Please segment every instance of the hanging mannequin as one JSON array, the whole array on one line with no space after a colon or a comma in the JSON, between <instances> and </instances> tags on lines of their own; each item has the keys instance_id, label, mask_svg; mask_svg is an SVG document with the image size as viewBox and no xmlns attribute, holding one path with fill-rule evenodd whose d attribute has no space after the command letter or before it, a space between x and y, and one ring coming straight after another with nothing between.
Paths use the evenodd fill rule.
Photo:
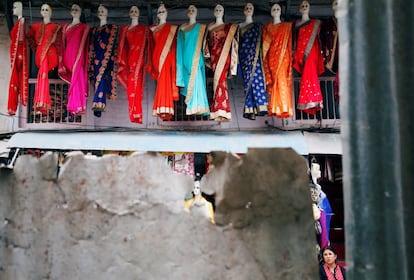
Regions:
<instances>
[{"instance_id":1,"label":"hanging mannequin","mask_svg":"<svg viewBox=\"0 0 414 280\"><path fill-rule=\"evenodd\" d=\"M92 103L92 109L96 117L101 117L102 113L106 107L106 101L107 97L111 99L116 99L116 75L114 69L115 52L116 39L118 31L118 26L114 24L107 24L108 10L105 6L101 5L98 8L97 15L100 21L99 25L91 29L91 37L89 49L90 50L89 57L89 78L93 81L94 87L94 95Z\"/></svg>"},{"instance_id":2,"label":"hanging mannequin","mask_svg":"<svg viewBox=\"0 0 414 280\"><path fill-rule=\"evenodd\" d=\"M196 214L210 219L211 223L215 224L213 205L202 196L200 180L197 177L194 183L192 194L192 197L185 199L184 206L184 210L188 212L192 212Z\"/></svg>"},{"instance_id":3,"label":"hanging mannequin","mask_svg":"<svg viewBox=\"0 0 414 280\"><path fill-rule=\"evenodd\" d=\"M51 108L51 104L48 74L50 71L58 66L58 56L61 52L61 27L59 24L51 22L52 12L51 6L47 4L42 4L40 13L43 18L43 22L34 23L30 29L28 36L30 46L36 53L36 65L39 69L37 79L34 96L33 107L34 111L44 114Z\"/></svg>"},{"instance_id":4,"label":"hanging mannequin","mask_svg":"<svg viewBox=\"0 0 414 280\"><path fill-rule=\"evenodd\" d=\"M177 70L176 83L179 88L180 86L180 94L185 96L186 110L186 115L201 115L206 116L210 114L210 112L206 88L205 63L203 55L203 41L206 30L206 25L204 24L197 23L196 19L197 15L197 9L194 5L190 5L187 10L187 15L190 21L181 25L178 32L177 43Z\"/></svg>"},{"instance_id":5,"label":"hanging mannequin","mask_svg":"<svg viewBox=\"0 0 414 280\"><path fill-rule=\"evenodd\" d=\"M130 9L130 13L131 23L121 27L118 49L118 69L117 78L121 85L125 88L128 98L128 102L129 106L128 110L130 121L134 123L143 124L142 98L144 93L144 84L145 78L144 73L144 67L148 60L148 53L151 49L149 46L149 41L150 31L148 26L138 23L138 20L140 13L139 7L134 5Z\"/></svg>"},{"instance_id":6,"label":"hanging mannequin","mask_svg":"<svg viewBox=\"0 0 414 280\"><path fill-rule=\"evenodd\" d=\"M245 21L239 24L239 30L238 34L239 38L239 45L238 54L244 88L245 98L243 117L251 120L255 120L257 116L264 116L268 114L268 102L265 84L264 74L262 68L262 51L261 47L262 35L262 24L253 22L254 7L252 3L247 3L244 8Z\"/></svg>"},{"instance_id":7,"label":"hanging mannequin","mask_svg":"<svg viewBox=\"0 0 414 280\"><path fill-rule=\"evenodd\" d=\"M10 50L11 74L9 84L8 109L8 114L15 116L19 100L20 100L21 105L26 106L28 99L28 63L29 59L27 38L26 33L26 24L23 15L23 7L22 2L18 1L13 3L13 15L17 16L17 21L14 25L10 33L10 41L11 39Z\"/></svg>"},{"instance_id":8,"label":"hanging mannequin","mask_svg":"<svg viewBox=\"0 0 414 280\"><path fill-rule=\"evenodd\" d=\"M88 51L89 33L90 29L89 25L80 21L82 10L78 4L73 4L70 11L73 19L71 23L65 24L62 27L62 35L63 39L62 52L62 58L59 64L59 75L62 79L70 84L68 92L68 100L67 107L68 111L74 114L84 114L86 109L86 98L88 95L88 83L87 79L88 63Z\"/></svg>"},{"instance_id":9,"label":"hanging mannequin","mask_svg":"<svg viewBox=\"0 0 414 280\"><path fill-rule=\"evenodd\" d=\"M174 115L174 101L179 99L178 87L176 85L176 66L177 32L178 26L166 23L168 12L164 4L161 3L157 11L158 24L151 27L151 37L153 49L152 56L148 70L152 78L157 81L154 100L152 115L160 117L163 120L171 120Z\"/></svg>"},{"instance_id":10,"label":"hanging mannequin","mask_svg":"<svg viewBox=\"0 0 414 280\"><path fill-rule=\"evenodd\" d=\"M224 23L223 19L224 13L224 7L221 5L216 5L214 12L217 21L208 24L208 30L204 52L208 67L211 68L214 74L213 85L214 97L211 109L210 118L214 120L223 121L229 121L231 118L231 113L229 96L227 82L227 78L237 74L237 42L235 36L238 28L238 24Z\"/></svg>"},{"instance_id":11,"label":"hanging mannequin","mask_svg":"<svg viewBox=\"0 0 414 280\"><path fill-rule=\"evenodd\" d=\"M285 118L293 116L292 93L293 76L292 65L292 22L281 22L281 6L278 4L274 4L271 9L271 13L273 20L264 26L262 40L263 56L263 64L266 80L266 88L269 95L269 101L268 114L280 118Z\"/></svg>"},{"instance_id":12,"label":"hanging mannequin","mask_svg":"<svg viewBox=\"0 0 414 280\"><path fill-rule=\"evenodd\" d=\"M293 62L293 67L301 76L300 87L297 108L309 114L314 114L323 108L323 98L318 77L320 75L325 71L323 59L321 52L319 33L321 22L320 20L313 19L309 19L310 3L306 0L300 4L300 12L302 15L301 19L296 22L294 33L294 42L293 47L294 51Z\"/></svg>"}]
</instances>

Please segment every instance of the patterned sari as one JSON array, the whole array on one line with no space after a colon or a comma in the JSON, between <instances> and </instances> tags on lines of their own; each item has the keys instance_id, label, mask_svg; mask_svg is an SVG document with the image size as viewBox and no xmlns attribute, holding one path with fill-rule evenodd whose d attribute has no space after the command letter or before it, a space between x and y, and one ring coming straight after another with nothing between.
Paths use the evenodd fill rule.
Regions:
<instances>
[{"instance_id":1,"label":"patterned sari","mask_svg":"<svg viewBox=\"0 0 414 280\"><path fill-rule=\"evenodd\" d=\"M177 42L177 73L176 82L178 87L181 87L180 92L185 98L185 102L187 106L186 111L187 116L195 114L200 115L209 115L210 111L208 101L206 88L205 63L202 52L202 48L206 27L204 24L196 23L189 25L183 25L179 27Z\"/></svg>"},{"instance_id":2,"label":"patterned sari","mask_svg":"<svg viewBox=\"0 0 414 280\"><path fill-rule=\"evenodd\" d=\"M239 45L239 61L241 68L244 85L245 100L243 117L253 120L258 116L263 116L268 114L268 99L265 87L265 80L262 67L261 32L262 24L255 23L251 23L239 29L240 42Z\"/></svg>"},{"instance_id":3,"label":"patterned sari","mask_svg":"<svg viewBox=\"0 0 414 280\"><path fill-rule=\"evenodd\" d=\"M297 109L301 110L309 114L314 114L323 108L323 98L319 82L318 75L321 75L325 70L319 39L320 21L318 20L312 19L304 23L300 24L295 27L295 51L293 59L293 67L301 74L300 91L297 105Z\"/></svg>"},{"instance_id":4,"label":"patterned sari","mask_svg":"<svg viewBox=\"0 0 414 280\"><path fill-rule=\"evenodd\" d=\"M148 27L140 24L132 27L128 24L121 27L120 34L120 38L118 54L118 69L117 78L120 83L126 90L129 105L128 108L129 117L131 122L142 124L143 117L142 106L142 102L144 87L144 78L146 58L150 49L148 46L150 31Z\"/></svg>"},{"instance_id":5,"label":"patterned sari","mask_svg":"<svg viewBox=\"0 0 414 280\"><path fill-rule=\"evenodd\" d=\"M106 106L106 98L115 99L116 97L116 93L115 54L114 50L115 46L115 42L118 30L118 26L114 24L107 24L99 27L94 27L91 32L91 41L89 47L89 77L94 81L94 94L92 108L96 117L101 117L102 111L104 111Z\"/></svg>"},{"instance_id":6,"label":"patterned sari","mask_svg":"<svg viewBox=\"0 0 414 280\"><path fill-rule=\"evenodd\" d=\"M28 38L31 48L35 50L36 54L35 62L37 67L39 68L35 90L33 106L34 111L46 114L51 107L50 91L48 75L50 70L51 70L58 66L58 55L60 54L61 40L61 25L51 22L46 24L41 22L32 25L29 31Z\"/></svg>"},{"instance_id":7,"label":"patterned sari","mask_svg":"<svg viewBox=\"0 0 414 280\"><path fill-rule=\"evenodd\" d=\"M160 117L163 120L171 120L174 115L174 101L178 100L179 94L178 88L176 85L176 62L177 34L177 26L166 23L159 26L155 26L152 32L153 49L151 62L148 70L152 78L157 81L154 101L152 115Z\"/></svg>"},{"instance_id":8,"label":"patterned sari","mask_svg":"<svg viewBox=\"0 0 414 280\"><path fill-rule=\"evenodd\" d=\"M211 59L210 66L214 73L213 86L214 95L210 118L220 120L231 120L231 114L230 103L227 83L227 77L233 75L237 74L236 63L237 65L237 59L232 60L232 55L231 55L233 48L235 39L235 35L238 27L237 24L226 23L213 28L214 29L209 30L206 38L207 42L205 55ZM233 62L233 67L231 67L231 62Z\"/></svg>"},{"instance_id":9,"label":"patterned sari","mask_svg":"<svg viewBox=\"0 0 414 280\"><path fill-rule=\"evenodd\" d=\"M263 31L263 42L262 46L263 50L263 63L266 80L266 87L270 97L268 114L280 118L285 118L293 116L292 95L293 94L292 87L293 80L292 65L292 23L288 22L282 22L277 24L269 23L264 26Z\"/></svg>"},{"instance_id":10,"label":"patterned sari","mask_svg":"<svg viewBox=\"0 0 414 280\"><path fill-rule=\"evenodd\" d=\"M28 44L25 30L25 22L24 18L20 18L13 27L10 33L11 40L10 49L11 75L9 85L8 108L8 115L15 115L17 108L19 100L23 106L27 106L28 96L28 74L29 70L28 65L28 60L29 56L28 51Z\"/></svg>"},{"instance_id":11,"label":"patterned sari","mask_svg":"<svg viewBox=\"0 0 414 280\"><path fill-rule=\"evenodd\" d=\"M69 83L68 98L67 108L69 112L76 114L81 114L85 113L86 107L86 99L88 95L88 80L87 82L88 74L88 39L90 28L88 24L84 23L79 23L73 26L66 24L62 27L63 42L62 49L62 59L59 65L59 75L61 79Z\"/></svg>"}]
</instances>

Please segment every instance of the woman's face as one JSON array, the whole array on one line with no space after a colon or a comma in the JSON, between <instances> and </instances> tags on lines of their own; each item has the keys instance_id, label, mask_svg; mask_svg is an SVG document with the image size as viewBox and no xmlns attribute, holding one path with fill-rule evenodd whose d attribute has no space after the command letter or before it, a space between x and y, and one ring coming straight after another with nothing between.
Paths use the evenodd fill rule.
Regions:
<instances>
[{"instance_id":1,"label":"woman's face","mask_svg":"<svg viewBox=\"0 0 414 280\"><path fill-rule=\"evenodd\" d=\"M323 257L324 263L329 264L327 265L334 264L336 262L337 256L334 252L329 249L327 249L323 251Z\"/></svg>"},{"instance_id":2,"label":"woman's face","mask_svg":"<svg viewBox=\"0 0 414 280\"><path fill-rule=\"evenodd\" d=\"M215 9L214 10L214 16L217 18L222 18L224 15L224 7L221 5L216 5Z\"/></svg>"},{"instance_id":3,"label":"woman's face","mask_svg":"<svg viewBox=\"0 0 414 280\"><path fill-rule=\"evenodd\" d=\"M271 16L274 17L280 17L281 13L281 8L279 4L274 4L271 9Z\"/></svg>"},{"instance_id":4,"label":"woman's face","mask_svg":"<svg viewBox=\"0 0 414 280\"><path fill-rule=\"evenodd\" d=\"M51 7L47 4L43 4L41 7L41 11L40 12L43 18L51 18L52 12L52 11Z\"/></svg>"},{"instance_id":5,"label":"woman's face","mask_svg":"<svg viewBox=\"0 0 414 280\"><path fill-rule=\"evenodd\" d=\"M310 5L308 1L302 1L302 3L300 5L300 10L299 10L301 14L308 13L309 13L310 9Z\"/></svg>"},{"instance_id":6,"label":"woman's face","mask_svg":"<svg viewBox=\"0 0 414 280\"><path fill-rule=\"evenodd\" d=\"M131 19L138 19L140 14L139 8L136 6L132 6L130 9L129 14Z\"/></svg>"},{"instance_id":7,"label":"woman's face","mask_svg":"<svg viewBox=\"0 0 414 280\"><path fill-rule=\"evenodd\" d=\"M81 9L79 5L75 4L73 4L71 8L71 14L73 18L80 18L81 14Z\"/></svg>"},{"instance_id":8,"label":"woman's face","mask_svg":"<svg viewBox=\"0 0 414 280\"><path fill-rule=\"evenodd\" d=\"M247 3L244 8L244 15L247 16L253 16L254 11L254 7L252 3Z\"/></svg>"}]
</instances>

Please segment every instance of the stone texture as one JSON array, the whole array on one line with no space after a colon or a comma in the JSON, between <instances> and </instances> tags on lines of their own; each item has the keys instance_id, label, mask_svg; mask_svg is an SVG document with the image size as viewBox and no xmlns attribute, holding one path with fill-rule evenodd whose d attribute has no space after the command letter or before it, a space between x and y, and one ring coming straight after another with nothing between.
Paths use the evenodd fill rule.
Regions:
<instances>
[{"instance_id":1,"label":"stone texture","mask_svg":"<svg viewBox=\"0 0 414 280\"><path fill-rule=\"evenodd\" d=\"M309 193L306 161L290 149L253 149L241 158L224 152L213 152L210 172L201 181L202 191L216 195L216 225L211 224L208 219L183 211L183 197L192 189L193 177L173 173L162 156L154 153L138 153L126 157L110 155L99 158L86 157L81 153L72 152L58 169L57 154L48 153L39 159L29 156L20 156L13 171L0 170L0 219L5 222L0 225L0 279L60 279L210 279L317 279L317 265L314 253L314 236L310 197Z\"/></svg>"}]
</instances>

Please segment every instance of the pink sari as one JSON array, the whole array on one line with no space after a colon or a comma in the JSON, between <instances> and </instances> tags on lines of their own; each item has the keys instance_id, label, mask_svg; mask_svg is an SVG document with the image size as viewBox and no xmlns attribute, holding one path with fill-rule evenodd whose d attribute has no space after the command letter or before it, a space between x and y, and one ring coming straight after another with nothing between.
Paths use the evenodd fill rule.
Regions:
<instances>
[{"instance_id":1,"label":"pink sari","mask_svg":"<svg viewBox=\"0 0 414 280\"><path fill-rule=\"evenodd\" d=\"M70 84L68 92L68 99L67 108L69 112L76 114L81 114L85 113L86 107L86 99L88 95L88 79L87 81L88 73L88 62L87 58L88 48L89 25L85 23L80 23L71 27L70 24L64 24L63 29L62 60L59 64L59 75L62 79Z\"/></svg>"}]
</instances>

